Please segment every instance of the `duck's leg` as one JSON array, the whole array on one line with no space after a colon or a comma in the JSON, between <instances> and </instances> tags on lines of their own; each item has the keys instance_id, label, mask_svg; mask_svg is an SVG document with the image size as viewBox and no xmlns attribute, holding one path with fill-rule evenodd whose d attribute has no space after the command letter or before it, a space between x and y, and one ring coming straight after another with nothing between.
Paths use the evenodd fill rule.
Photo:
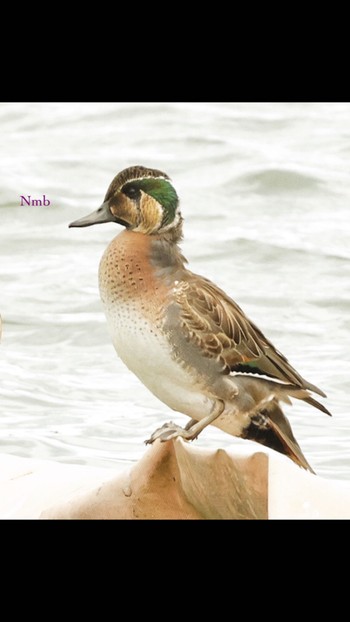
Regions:
<instances>
[{"instance_id":1,"label":"duck's leg","mask_svg":"<svg viewBox=\"0 0 350 622\"><path fill-rule=\"evenodd\" d=\"M189 423L183 428L172 422L165 423L161 428L157 429L145 443L148 444L152 444L158 437L162 442L173 439L180 436L186 440L194 440L204 428L211 423L221 415L225 407L223 400L217 399L214 404L210 414L199 421L191 419Z\"/></svg>"},{"instance_id":2,"label":"duck's leg","mask_svg":"<svg viewBox=\"0 0 350 622\"><path fill-rule=\"evenodd\" d=\"M187 431L188 430L196 423L197 423L198 420L194 419L190 419L190 420L186 425L184 429Z\"/></svg>"}]
</instances>

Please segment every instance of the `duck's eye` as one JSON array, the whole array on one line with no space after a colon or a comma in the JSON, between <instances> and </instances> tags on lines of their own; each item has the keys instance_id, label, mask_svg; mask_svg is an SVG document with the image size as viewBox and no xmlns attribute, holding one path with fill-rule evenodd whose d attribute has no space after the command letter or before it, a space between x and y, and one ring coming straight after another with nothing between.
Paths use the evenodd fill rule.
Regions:
<instances>
[{"instance_id":1,"label":"duck's eye","mask_svg":"<svg viewBox=\"0 0 350 622\"><path fill-rule=\"evenodd\" d=\"M137 199L140 193L140 190L136 187L132 185L126 185L123 189L123 193L127 196L132 199Z\"/></svg>"}]
</instances>

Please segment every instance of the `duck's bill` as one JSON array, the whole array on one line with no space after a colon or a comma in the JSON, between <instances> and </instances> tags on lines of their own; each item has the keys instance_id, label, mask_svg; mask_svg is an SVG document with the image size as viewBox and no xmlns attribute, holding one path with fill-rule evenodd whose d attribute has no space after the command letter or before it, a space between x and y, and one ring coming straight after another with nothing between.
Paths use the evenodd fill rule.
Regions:
<instances>
[{"instance_id":1,"label":"duck's bill","mask_svg":"<svg viewBox=\"0 0 350 622\"><path fill-rule=\"evenodd\" d=\"M108 202L105 202L96 210L90 214L75 221L69 224L69 227L85 227L97 224L100 224L112 221L115 222L115 218L111 212L109 208Z\"/></svg>"}]
</instances>

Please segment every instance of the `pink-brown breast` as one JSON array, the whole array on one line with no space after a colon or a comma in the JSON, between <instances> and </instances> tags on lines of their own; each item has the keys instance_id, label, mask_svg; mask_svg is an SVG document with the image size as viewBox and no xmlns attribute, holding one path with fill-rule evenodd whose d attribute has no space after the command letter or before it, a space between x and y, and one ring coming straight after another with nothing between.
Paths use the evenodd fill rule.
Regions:
<instances>
[{"instance_id":1,"label":"pink-brown breast","mask_svg":"<svg viewBox=\"0 0 350 622\"><path fill-rule=\"evenodd\" d=\"M169 298L169 289L156 275L150 260L152 238L142 233L125 230L113 239L102 256L99 269L99 282L101 298L106 308L107 313L117 309L119 305L124 309L128 309L130 313L140 314L155 324L163 315L164 306Z\"/></svg>"},{"instance_id":2,"label":"pink-brown breast","mask_svg":"<svg viewBox=\"0 0 350 622\"><path fill-rule=\"evenodd\" d=\"M162 270L154 266L154 247L155 237L136 232L124 231L110 243L101 260L99 273L100 291L113 344L119 357L150 391L171 408L199 419L210 412L213 404L212 399L203 391L198 389L197 375L184 368L174 355L173 346L165 329L166 315L168 304L172 299L177 274L170 276L167 270L165 278Z\"/></svg>"}]
</instances>

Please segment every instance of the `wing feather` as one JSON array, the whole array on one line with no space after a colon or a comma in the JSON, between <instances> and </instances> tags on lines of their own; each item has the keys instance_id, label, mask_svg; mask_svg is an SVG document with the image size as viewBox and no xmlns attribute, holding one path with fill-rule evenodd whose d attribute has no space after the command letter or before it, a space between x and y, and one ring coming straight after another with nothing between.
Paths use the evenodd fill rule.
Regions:
<instances>
[{"instance_id":1,"label":"wing feather","mask_svg":"<svg viewBox=\"0 0 350 622\"><path fill-rule=\"evenodd\" d=\"M239 372L240 368L250 369L252 373L263 374L283 383L289 383L302 388L311 390L324 396L323 392L300 376L284 356L279 352L254 323L249 320L240 307L219 288L210 281L191 272L186 281L181 281L175 289L175 301L179 304L182 329L186 340L199 347L204 356L214 359L223 367L224 373Z\"/></svg>"}]
</instances>

